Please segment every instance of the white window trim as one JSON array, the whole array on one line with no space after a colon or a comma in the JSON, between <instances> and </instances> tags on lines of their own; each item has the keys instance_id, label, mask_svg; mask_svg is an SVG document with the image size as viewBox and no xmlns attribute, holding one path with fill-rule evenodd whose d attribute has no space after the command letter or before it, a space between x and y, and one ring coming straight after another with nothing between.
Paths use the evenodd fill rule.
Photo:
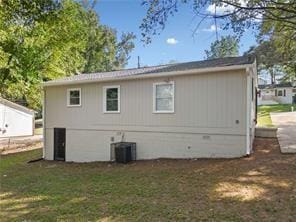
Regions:
<instances>
[{"instance_id":1,"label":"white window trim","mask_svg":"<svg viewBox=\"0 0 296 222\"><path fill-rule=\"evenodd\" d=\"M81 92L81 88L70 88L68 89L67 90L67 107L80 107L81 105L81 96L82 98ZM73 91L79 91L79 104L75 105L71 105L70 102L70 92Z\"/></svg>"},{"instance_id":2,"label":"white window trim","mask_svg":"<svg viewBox=\"0 0 296 222\"><path fill-rule=\"evenodd\" d=\"M170 113L170 114L175 112L175 85L174 81L170 81L166 82L161 82L153 83L153 113L161 113L165 114L166 113ZM157 111L156 108L156 86L161 85L165 85L167 84L172 84L173 88L173 110L167 110L165 111L166 110Z\"/></svg>"},{"instance_id":3,"label":"white window trim","mask_svg":"<svg viewBox=\"0 0 296 222\"><path fill-rule=\"evenodd\" d=\"M277 90L277 97L284 97L284 91L281 89ZM281 92L282 95L278 95L279 93L280 90Z\"/></svg>"},{"instance_id":4,"label":"white window trim","mask_svg":"<svg viewBox=\"0 0 296 222\"><path fill-rule=\"evenodd\" d=\"M106 113L120 113L120 85L114 85L110 86L103 86L103 112ZM106 107L107 97L106 99L107 94L106 93L107 89L111 89L109 88L117 88L118 90L118 110L116 111L108 111L106 110L107 106Z\"/></svg>"}]
</instances>

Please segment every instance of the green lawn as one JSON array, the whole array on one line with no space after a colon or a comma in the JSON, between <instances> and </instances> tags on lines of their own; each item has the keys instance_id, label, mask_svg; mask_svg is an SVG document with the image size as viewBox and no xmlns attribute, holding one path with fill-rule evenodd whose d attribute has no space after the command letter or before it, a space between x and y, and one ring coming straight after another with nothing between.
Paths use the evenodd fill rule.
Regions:
<instances>
[{"instance_id":1,"label":"green lawn","mask_svg":"<svg viewBox=\"0 0 296 222\"><path fill-rule=\"evenodd\" d=\"M291 111L291 109L292 105L294 107L294 111L296 111L296 105L282 104L279 104L275 105L263 105L258 107L258 124L259 126L272 127L273 125L270 116L270 112L287 112Z\"/></svg>"},{"instance_id":2,"label":"green lawn","mask_svg":"<svg viewBox=\"0 0 296 222\"><path fill-rule=\"evenodd\" d=\"M0 172L1 179L0 200L0 221L105 221L238 221L293 221L296 216L296 155L280 155L277 140L256 140L256 153L249 158L217 160L167 160L139 161L127 165L103 163L93 163L83 164L48 161L42 161L28 164L27 161L41 156L41 150L30 151L1 157Z\"/></svg>"},{"instance_id":3,"label":"green lawn","mask_svg":"<svg viewBox=\"0 0 296 222\"><path fill-rule=\"evenodd\" d=\"M43 133L43 128L35 128L34 131L34 135L42 135Z\"/></svg>"}]
</instances>

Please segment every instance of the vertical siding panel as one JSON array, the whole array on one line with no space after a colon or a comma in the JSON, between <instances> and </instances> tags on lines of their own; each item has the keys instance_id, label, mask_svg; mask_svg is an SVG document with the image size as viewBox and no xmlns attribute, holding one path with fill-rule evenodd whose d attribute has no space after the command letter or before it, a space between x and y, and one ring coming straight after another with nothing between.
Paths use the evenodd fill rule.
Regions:
<instances>
[{"instance_id":1,"label":"vertical siding panel","mask_svg":"<svg viewBox=\"0 0 296 222\"><path fill-rule=\"evenodd\" d=\"M189 126L193 126L198 124L197 121L199 115L198 110L199 102L197 98L198 92L199 94L199 89L196 83L196 81L192 81L192 80L191 76L187 76L189 77L184 78L180 81L183 84L178 88L182 88L178 91L179 96L179 100L183 103L179 103L180 108L179 108L184 114L180 120L178 124L182 124L182 122L188 125ZM194 88L197 90L194 92L189 89Z\"/></svg>"},{"instance_id":2,"label":"vertical siding panel","mask_svg":"<svg viewBox=\"0 0 296 222\"><path fill-rule=\"evenodd\" d=\"M228 75L225 75L224 79L222 75L220 75L219 82L219 83L221 87L220 89L221 89L220 93L221 97L219 105L220 105L220 109L221 111L219 112L220 124L222 126L226 126L227 124L226 111L225 107L226 107L227 100L226 95L226 90L225 86Z\"/></svg>"},{"instance_id":3,"label":"vertical siding panel","mask_svg":"<svg viewBox=\"0 0 296 222\"><path fill-rule=\"evenodd\" d=\"M245 131L245 118L246 98L245 94L246 80L244 71L233 71L229 72L223 72L170 77L170 80L175 81L175 114L152 114L153 82L162 82L164 78L143 79L127 81L89 84L67 86L53 87L48 87L48 97L46 102L47 112L46 125L50 128L61 126L65 126L75 128L96 128L104 126L109 127L113 126L117 129L122 129L126 126L151 127L155 127L151 130L157 130L158 126L178 129L181 127L188 127L192 130L202 128L209 130L219 129L223 133L227 133L236 128L236 133ZM108 85L121 85L121 114L104 114L102 107L102 87ZM67 88L76 88L78 87L82 89L82 107L67 108L66 104L66 98ZM236 119L240 119L240 124L235 124Z\"/></svg>"},{"instance_id":4,"label":"vertical siding panel","mask_svg":"<svg viewBox=\"0 0 296 222\"><path fill-rule=\"evenodd\" d=\"M201 79L200 95L202 99L201 100L201 104L199 104L199 107L201 107L201 111L200 116L201 123L200 126L202 127L206 127L208 122L208 96L207 92L208 88L207 79L207 75L203 75L202 74Z\"/></svg>"}]
</instances>

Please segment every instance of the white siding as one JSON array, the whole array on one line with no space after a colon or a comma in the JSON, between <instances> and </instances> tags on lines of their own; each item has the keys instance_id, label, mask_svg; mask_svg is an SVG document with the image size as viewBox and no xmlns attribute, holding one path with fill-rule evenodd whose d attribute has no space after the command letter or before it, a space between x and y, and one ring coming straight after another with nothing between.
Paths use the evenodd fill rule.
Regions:
<instances>
[{"instance_id":1,"label":"white siding","mask_svg":"<svg viewBox=\"0 0 296 222\"><path fill-rule=\"evenodd\" d=\"M115 137L116 142L120 140L123 133L125 137L125 141L137 142L138 158L143 159L164 157L179 158L202 157L230 157L241 156L246 153L246 80L247 76L245 70L224 72L177 76L166 78L143 79L106 83L97 83L66 86L46 87L45 109L46 115L45 121L46 141L45 155L47 159L52 159L53 139L53 127L66 127L66 161L82 161L110 160L110 149L111 137ZM175 112L170 114L153 114L153 82L175 81ZM103 113L102 87L109 85L121 85L121 112L116 114ZM81 88L82 100L81 107L67 107L66 98L67 88Z\"/></svg>"},{"instance_id":2,"label":"white siding","mask_svg":"<svg viewBox=\"0 0 296 222\"><path fill-rule=\"evenodd\" d=\"M276 100L281 104L292 104L293 98L292 87L288 88L277 88L278 91L281 90L283 94L283 96L277 96ZM286 96L284 96L284 89L286 92Z\"/></svg>"},{"instance_id":3,"label":"white siding","mask_svg":"<svg viewBox=\"0 0 296 222\"><path fill-rule=\"evenodd\" d=\"M249 80L248 84L249 90L247 95L249 99L249 100L247 103L249 104L248 109L249 109L248 112L247 117L249 120L248 131L249 129L249 142L247 142L249 147L249 153L250 155L253 150L253 143L255 136L256 116L256 100L257 92L256 90L258 85L257 80L257 74L255 69L250 69L248 74L249 74L248 80Z\"/></svg>"},{"instance_id":4,"label":"white siding","mask_svg":"<svg viewBox=\"0 0 296 222\"><path fill-rule=\"evenodd\" d=\"M110 161L110 144L112 143L111 138L113 137L115 142L120 142L123 134L124 141L135 142L137 143L137 159L173 158L210 158L219 157L228 158L244 156L246 153L246 137L243 136L205 134L177 133L143 132L124 132L112 131L90 130L79 130L67 129L66 134L66 161L82 162L99 161ZM46 129L47 147L45 155L46 159L53 160L53 129Z\"/></svg>"},{"instance_id":5,"label":"white siding","mask_svg":"<svg viewBox=\"0 0 296 222\"><path fill-rule=\"evenodd\" d=\"M291 87L283 88L285 87L279 87L281 88L267 89L263 89L261 90L261 94L260 98L258 95L258 104L260 105L264 105L281 104L292 104L293 100L293 91L292 93L293 88ZM280 91L282 91L282 96L275 96L275 90ZM286 96L284 96L284 89L286 92Z\"/></svg>"},{"instance_id":6,"label":"white siding","mask_svg":"<svg viewBox=\"0 0 296 222\"><path fill-rule=\"evenodd\" d=\"M34 115L30 113L20 110L14 108L1 103L0 104L0 126L1 130L0 133L0 137L26 136L34 134L33 133L34 125L33 127L34 122L33 117L34 119Z\"/></svg>"},{"instance_id":7,"label":"white siding","mask_svg":"<svg viewBox=\"0 0 296 222\"><path fill-rule=\"evenodd\" d=\"M44 135L44 145L43 156L44 158L49 160L53 160L54 154L54 148L53 150L54 142L54 134L53 129L44 129L43 133Z\"/></svg>"}]
</instances>

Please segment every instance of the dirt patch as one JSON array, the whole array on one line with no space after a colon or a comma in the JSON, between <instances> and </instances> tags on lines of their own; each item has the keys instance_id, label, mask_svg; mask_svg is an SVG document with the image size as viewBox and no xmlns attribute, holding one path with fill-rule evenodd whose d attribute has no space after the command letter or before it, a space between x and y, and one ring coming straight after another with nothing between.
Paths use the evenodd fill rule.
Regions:
<instances>
[{"instance_id":1,"label":"dirt patch","mask_svg":"<svg viewBox=\"0 0 296 222\"><path fill-rule=\"evenodd\" d=\"M25 144L15 146L11 146L8 148L2 147L0 150L0 154L3 155L11 154L16 153L28 151L37 149L41 149L43 147L43 143L41 142L34 142L29 144L23 145Z\"/></svg>"}]
</instances>

